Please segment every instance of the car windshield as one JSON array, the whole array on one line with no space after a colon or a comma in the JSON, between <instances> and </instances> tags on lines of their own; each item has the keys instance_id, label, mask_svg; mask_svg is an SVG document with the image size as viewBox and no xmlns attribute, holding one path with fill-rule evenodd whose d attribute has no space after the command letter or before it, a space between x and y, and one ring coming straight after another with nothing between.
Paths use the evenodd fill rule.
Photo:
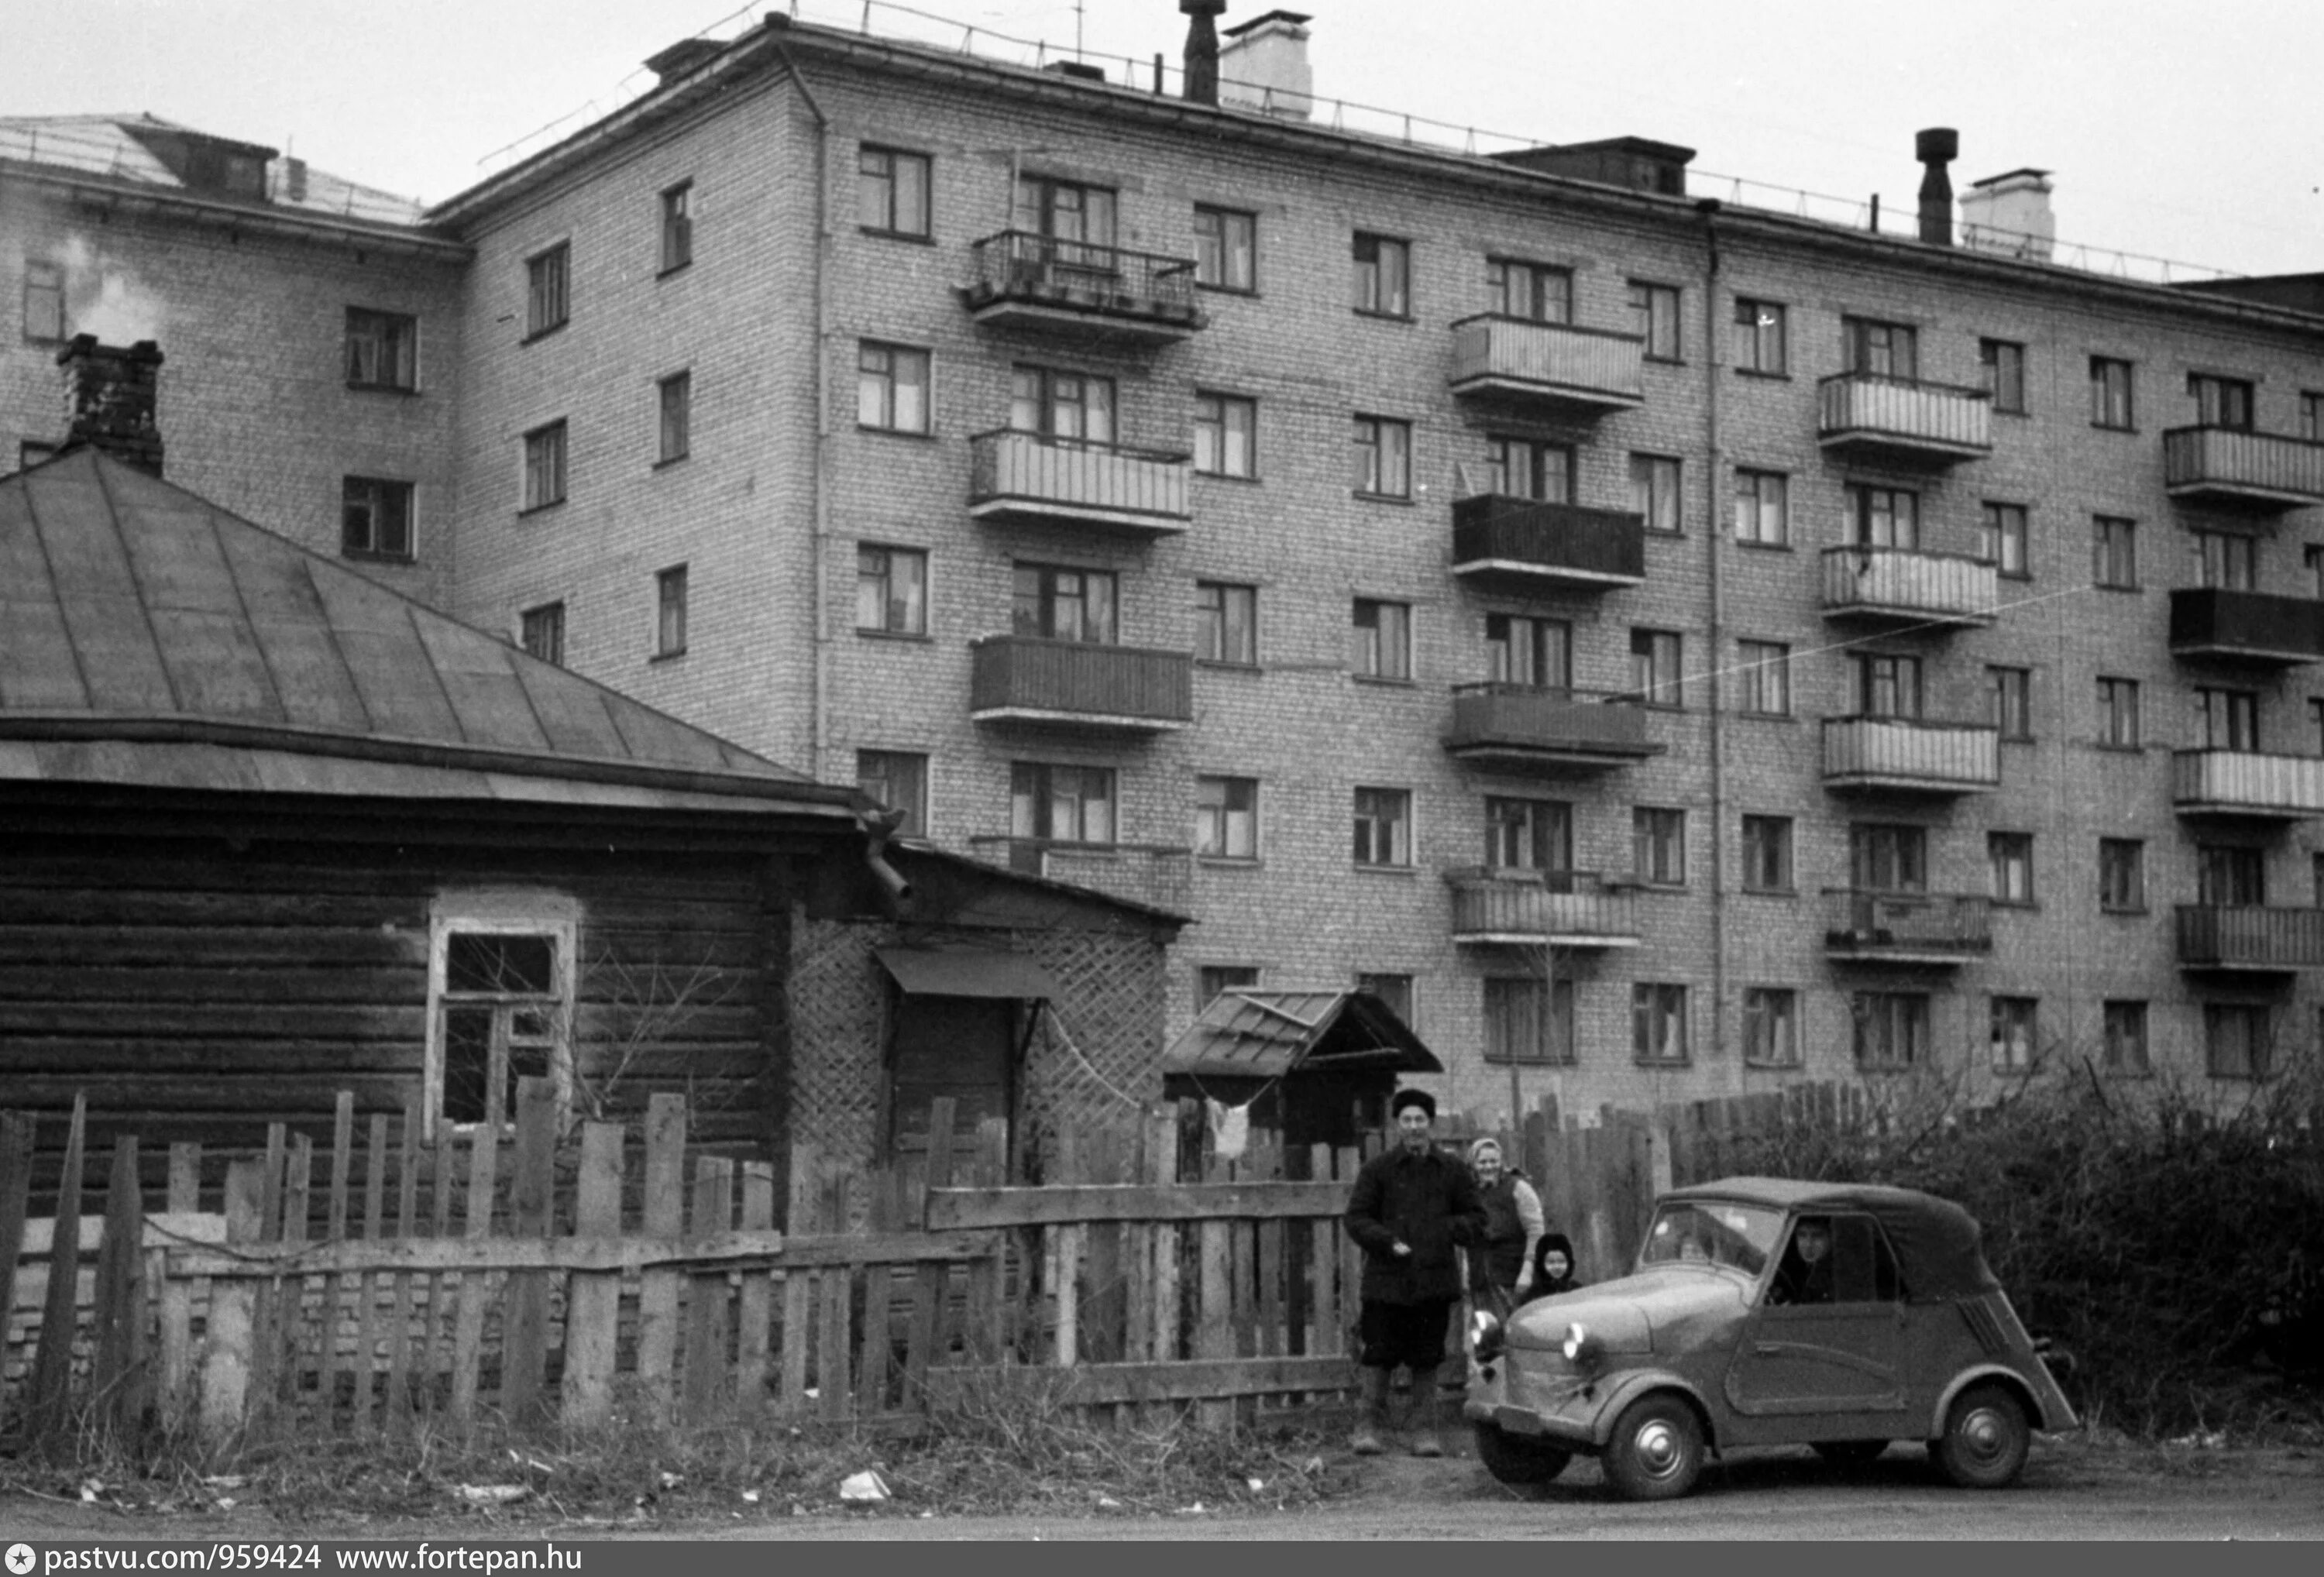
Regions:
<instances>
[{"instance_id":1,"label":"car windshield","mask_svg":"<svg viewBox=\"0 0 2324 1577\"><path fill-rule=\"evenodd\" d=\"M1782 1210L1720 1201L1666 1203L1657 1212L1640 1253L1640 1267L1673 1263L1708 1263L1728 1266L1755 1277L1762 1271L1777 1241L1784 1219Z\"/></svg>"}]
</instances>

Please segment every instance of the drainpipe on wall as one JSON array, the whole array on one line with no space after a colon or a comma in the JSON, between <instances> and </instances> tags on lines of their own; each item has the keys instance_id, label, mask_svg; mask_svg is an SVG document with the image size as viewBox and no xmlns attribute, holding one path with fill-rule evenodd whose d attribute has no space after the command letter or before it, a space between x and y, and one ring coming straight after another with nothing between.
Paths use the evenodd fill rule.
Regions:
<instances>
[{"instance_id":1,"label":"drainpipe on wall","mask_svg":"<svg viewBox=\"0 0 2324 1577\"><path fill-rule=\"evenodd\" d=\"M1724 746L1723 711L1720 675L1724 661L1721 507L1725 468L1720 417L1721 335L1719 294L1720 255L1715 220L1721 206L1718 199L1702 199L1696 206L1702 217L1708 254L1704 289L1707 487L1710 503L1706 544L1709 591L1709 733L1711 790L1711 918L1712 954L1711 1054L1713 1061L1723 1059L1728 1052L1726 1007L1727 981ZM1736 1092L1741 1093L1743 1083L1739 1054L1734 1060L1731 1075Z\"/></svg>"},{"instance_id":2,"label":"drainpipe on wall","mask_svg":"<svg viewBox=\"0 0 2324 1577\"><path fill-rule=\"evenodd\" d=\"M779 42L774 48L812 115L816 124L815 199L812 293L816 425L815 451L811 472L810 629L811 632L811 677L807 770L813 781L824 781L830 633L826 628L826 565L830 491L826 475L831 464L829 320L827 252L831 244L828 196L829 122L802 73Z\"/></svg>"}]
</instances>

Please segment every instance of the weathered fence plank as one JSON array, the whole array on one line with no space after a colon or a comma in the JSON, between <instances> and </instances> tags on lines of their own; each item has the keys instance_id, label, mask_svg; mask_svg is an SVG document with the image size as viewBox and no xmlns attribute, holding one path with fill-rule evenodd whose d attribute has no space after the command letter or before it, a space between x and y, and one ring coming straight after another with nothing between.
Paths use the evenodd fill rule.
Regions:
<instances>
[{"instance_id":1,"label":"weathered fence plank","mask_svg":"<svg viewBox=\"0 0 2324 1577\"><path fill-rule=\"evenodd\" d=\"M198 1289L202 1290L198 1278L167 1275L167 1254L157 1250L153 1261L159 1295L159 1391L166 1423L176 1424L191 1400L192 1369L191 1319ZM195 1141L181 1141L170 1146L165 1203L168 1215L191 1214L198 1206L201 1146ZM0 1214L5 1214L5 1198L0 1198ZM5 1306L6 1297L0 1294L0 1309Z\"/></svg>"},{"instance_id":2,"label":"weathered fence plank","mask_svg":"<svg viewBox=\"0 0 2324 1577\"><path fill-rule=\"evenodd\" d=\"M650 1097L646 1124L642 1231L646 1238L668 1240L681 1237L684 1228L683 1168L687 1120L684 1099L675 1093L662 1093ZM658 1268L646 1272L641 1287L637 1370L641 1389L648 1396L668 1398L673 1376L682 1275L674 1269Z\"/></svg>"},{"instance_id":3,"label":"weathered fence plank","mask_svg":"<svg viewBox=\"0 0 2324 1577\"><path fill-rule=\"evenodd\" d=\"M107 1191L103 1240L98 1257L93 1327L92 1411L107 1421L117 1434L134 1429L143 1418L147 1399L146 1341L147 1309L143 1277L143 1215L137 1166L138 1140L134 1134L116 1139Z\"/></svg>"},{"instance_id":4,"label":"weathered fence plank","mask_svg":"<svg viewBox=\"0 0 2324 1577\"><path fill-rule=\"evenodd\" d=\"M564 1369L561 1379L563 1415L567 1425L587 1428L604 1424L611 1417L621 1282L619 1272L576 1272L569 1284L567 1301ZM621 1230L623 1130L618 1123L591 1122L584 1125L575 1204L576 1240L611 1240Z\"/></svg>"},{"instance_id":5,"label":"weathered fence plank","mask_svg":"<svg viewBox=\"0 0 2324 1577\"><path fill-rule=\"evenodd\" d=\"M78 1272L80 1254L80 1210L86 1124L86 1099L75 1095L60 1183L41 1334L29 1387L28 1433L36 1441L63 1432L69 1421L71 1363L75 1333Z\"/></svg>"},{"instance_id":6,"label":"weathered fence plank","mask_svg":"<svg viewBox=\"0 0 2324 1577\"><path fill-rule=\"evenodd\" d=\"M729 1287L724 1266L691 1275L687 1287L685 1353L682 1396L685 1421L691 1426L713 1422L725 1411L726 1344ZM691 1229L696 1238L730 1230L733 1222L733 1162L727 1157L705 1156L696 1160Z\"/></svg>"},{"instance_id":7,"label":"weathered fence plank","mask_svg":"<svg viewBox=\"0 0 2324 1577\"><path fill-rule=\"evenodd\" d=\"M474 1422L482 1342L489 1295L489 1275L480 1268L464 1271L458 1284L458 1305L452 1349L449 1410L456 1425L466 1431ZM480 1124L472 1134L469 1178L464 1221L464 1237L473 1243L488 1238L491 1229L497 1158L497 1131L494 1124Z\"/></svg>"},{"instance_id":8,"label":"weathered fence plank","mask_svg":"<svg viewBox=\"0 0 2324 1577\"><path fill-rule=\"evenodd\" d=\"M735 1405L747 1417L765 1406L770 1351L770 1323L773 1271L746 1267L742 1272L736 1301L737 1333L734 1387ZM739 1167L742 1232L771 1232L774 1215L774 1176L771 1165L764 1162L745 1161Z\"/></svg>"},{"instance_id":9,"label":"weathered fence plank","mask_svg":"<svg viewBox=\"0 0 2324 1577\"><path fill-rule=\"evenodd\" d=\"M549 1302L549 1273L536 1268L510 1273L504 1305L501 1402L503 1416L521 1427L535 1426L541 1419ZM519 1081L514 1168L511 1198L511 1236L528 1241L548 1242L551 1217L558 1115L555 1084L545 1077L526 1076Z\"/></svg>"},{"instance_id":10,"label":"weathered fence plank","mask_svg":"<svg viewBox=\"0 0 2324 1577\"><path fill-rule=\"evenodd\" d=\"M204 1435L214 1443L230 1441L244 1430L250 1398L254 1307L258 1289L256 1282L245 1280L213 1286L208 1302L199 1380L198 1413ZM263 1161L235 1158L227 1167L224 1195L226 1242L230 1246L254 1242L258 1239L264 1191Z\"/></svg>"},{"instance_id":11,"label":"weathered fence plank","mask_svg":"<svg viewBox=\"0 0 2324 1577\"><path fill-rule=\"evenodd\" d=\"M1265 1182L1194 1185L1086 1185L1022 1188L994 1187L929 1189L924 1225L930 1231L1134 1221L1262 1220L1296 1216L1335 1217L1345 1211L1350 1184Z\"/></svg>"}]
</instances>

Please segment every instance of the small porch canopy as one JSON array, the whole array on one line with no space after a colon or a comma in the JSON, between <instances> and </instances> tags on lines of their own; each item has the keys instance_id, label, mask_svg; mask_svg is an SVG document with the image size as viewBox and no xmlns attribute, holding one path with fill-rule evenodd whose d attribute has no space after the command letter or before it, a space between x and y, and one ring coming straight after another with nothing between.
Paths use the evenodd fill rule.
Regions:
<instances>
[{"instance_id":1,"label":"small porch canopy","mask_svg":"<svg viewBox=\"0 0 2324 1577\"><path fill-rule=\"evenodd\" d=\"M1387 1101L1403 1074L1442 1074L1443 1065L1397 1015L1373 993L1353 990L1305 991L1236 989L1219 994L1163 1054L1165 1096L1198 1096L1228 1107L1248 1107L1252 1125L1279 1130L1287 1150L1296 1154L1312 1144L1352 1145L1363 1132L1384 1125Z\"/></svg>"}]
</instances>

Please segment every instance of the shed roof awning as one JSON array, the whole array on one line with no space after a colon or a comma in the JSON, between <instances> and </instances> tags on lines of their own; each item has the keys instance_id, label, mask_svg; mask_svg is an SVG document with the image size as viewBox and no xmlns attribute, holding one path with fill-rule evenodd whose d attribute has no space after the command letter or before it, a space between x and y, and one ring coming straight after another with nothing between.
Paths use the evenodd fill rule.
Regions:
<instances>
[{"instance_id":1,"label":"shed roof awning","mask_svg":"<svg viewBox=\"0 0 2324 1577\"><path fill-rule=\"evenodd\" d=\"M893 947L877 950L876 957L906 993L917 995L1018 999L1056 999L1063 994L1056 980L1039 962L1024 954L991 949Z\"/></svg>"},{"instance_id":2,"label":"shed roof awning","mask_svg":"<svg viewBox=\"0 0 2324 1577\"><path fill-rule=\"evenodd\" d=\"M1164 1054L1163 1073L1209 1077L1275 1077L1296 1072L1374 1070L1416 1074L1443 1072L1442 1065L1395 1012L1373 994L1359 991L1279 991L1240 988L1220 993Z\"/></svg>"}]
</instances>

